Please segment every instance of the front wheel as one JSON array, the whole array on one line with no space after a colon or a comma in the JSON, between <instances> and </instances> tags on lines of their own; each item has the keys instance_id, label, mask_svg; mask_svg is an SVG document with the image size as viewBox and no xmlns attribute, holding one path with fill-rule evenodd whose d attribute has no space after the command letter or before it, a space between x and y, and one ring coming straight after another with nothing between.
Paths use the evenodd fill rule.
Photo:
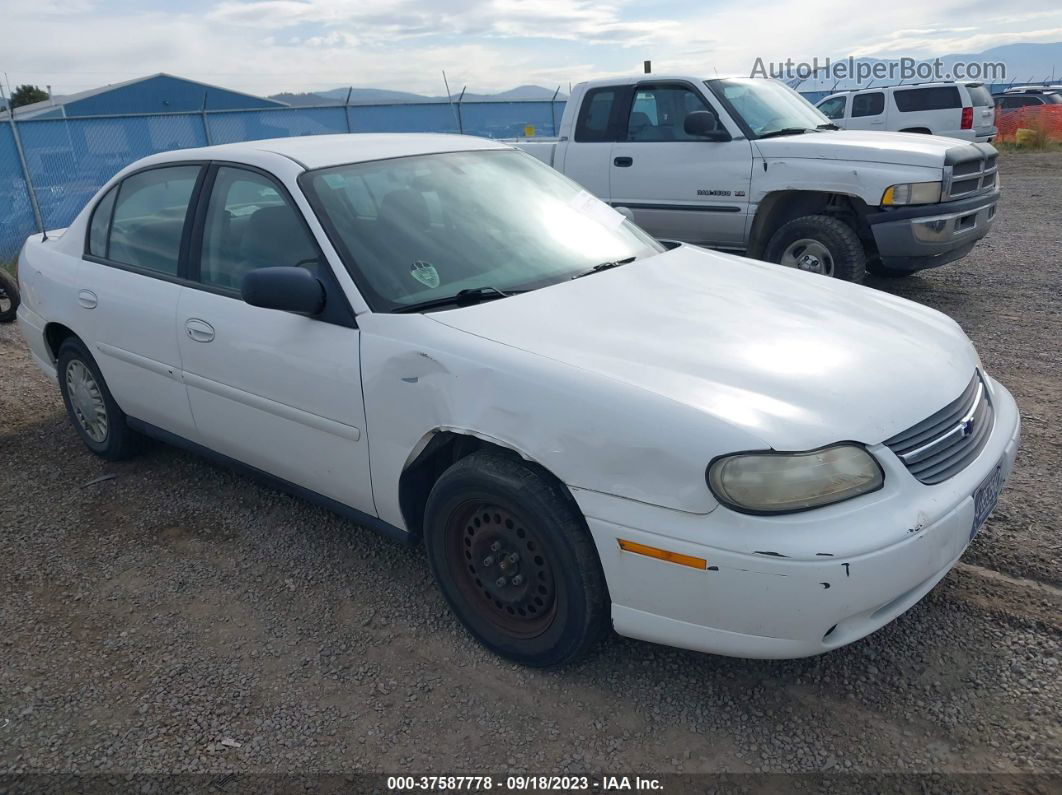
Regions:
<instances>
[{"instance_id":1,"label":"front wheel","mask_svg":"<svg viewBox=\"0 0 1062 795\"><path fill-rule=\"evenodd\" d=\"M842 220L825 215L809 215L791 220L777 229L768 242L765 252L765 260L785 266L857 283L862 282L866 274L866 254L862 243L852 228Z\"/></svg>"},{"instance_id":2,"label":"front wheel","mask_svg":"<svg viewBox=\"0 0 1062 795\"><path fill-rule=\"evenodd\" d=\"M609 600L600 563L586 523L563 486L533 465L503 453L482 450L461 459L444 472L431 491L425 510L425 545L430 566L437 585L461 622L488 650L527 666L544 667L568 663L588 652L608 625Z\"/></svg>"},{"instance_id":3,"label":"front wheel","mask_svg":"<svg viewBox=\"0 0 1062 795\"><path fill-rule=\"evenodd\" d=\"M15 318L20 301L20 297L17 280L0 266L0 323L12 322Z\"/></svg>"}]
</instances>

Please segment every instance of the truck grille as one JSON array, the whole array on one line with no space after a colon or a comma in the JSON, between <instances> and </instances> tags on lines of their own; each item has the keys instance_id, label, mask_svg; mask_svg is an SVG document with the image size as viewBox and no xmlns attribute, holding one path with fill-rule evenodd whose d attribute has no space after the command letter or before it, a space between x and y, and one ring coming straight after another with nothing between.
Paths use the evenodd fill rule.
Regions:
<instances>
[{"instance_id":1,"label":"truck grille","mask_svg":"<svg viewBox=\"0 0 1062 795\"><path fill-rule=\"evenodd\" d=\"M990 435L994 421L994 414L984 382L979 373L975 374L969 385L959 397L939 411L905 431L885 441L885 445L889 447L920 482L929 485L940 483L958 473L973 461L983 448Z\"/></svg>"},{"instance_id":2,"label":"truck grille","mask_svg":"<svg viewBox=\"0 0 1062 795\"><path fill-rule=\"evenodd\" d=\"M948 150L944 172L944 179L942 200L959 199L990 192L995 189L997 178L997 155L992 147L974 145Z\"/></svg>"}]
</instances>

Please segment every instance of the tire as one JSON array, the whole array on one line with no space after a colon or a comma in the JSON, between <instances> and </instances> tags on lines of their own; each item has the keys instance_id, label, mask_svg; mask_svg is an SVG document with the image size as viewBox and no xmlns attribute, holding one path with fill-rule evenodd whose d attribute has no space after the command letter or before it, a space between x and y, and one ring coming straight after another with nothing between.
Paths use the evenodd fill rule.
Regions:
<instances>
[{"instance_id":1,"label":"tire","mask_svg":"<svg viewBox=\"0 0 1062 795\"><path fill-rule=\"evenodd\" d=\"M63 401L72 425L90 451L107 460L122 460L140 451L144 438L128 427L126 416L114 400L96 363L86 347L80 340L71 337L65 340L60 347L57 366L57 374Z\"/></svg>"},{"instance_id":2,"label":"tire","mask_svg":"<svg viewBox=\"0 0 1062 795\"><path fill-rule=\"evenodd\" d=\"M866 254L862 243L852 228L842 220L822 215L811 215L794 219L779 227L770 238L765 250L765 260L857 283L862 282L866 274Z\"/></svg>"},{"instance_id":3,"label":"tire","mask_svg":"<svg viewBox=\"0 0 1062 795\"><path fill-rule=\"evenodd\" d=\"M443 473L432 489L426 504L424 541L431 571L448 604L470 633L491 651L514 662L533 667L549 667L569 663L588 653L608 627L610 602L600 562L585 520L564 488L539 468L516 457L495 451L479 451L459 460Z\"/></svg>"},{"instance_id":4,"label":"tire","mask_svg":"<svg viewBox=\"0 0 1062 795\"><path fill-rule=\"evenodd\" d=\"M0 266L0 323L8 323L15 320L20 302L20 294L16 279Z\"/></svg>"}]
</instances>

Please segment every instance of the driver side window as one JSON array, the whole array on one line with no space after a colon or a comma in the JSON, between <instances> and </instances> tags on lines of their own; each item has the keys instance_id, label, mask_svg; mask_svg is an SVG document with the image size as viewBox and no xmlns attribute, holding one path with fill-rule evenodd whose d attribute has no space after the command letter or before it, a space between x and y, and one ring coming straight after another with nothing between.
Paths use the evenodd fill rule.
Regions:
<instances>
[{"instance_id":1,"label":"driver side window","mask_svg":"<svg viewBox=\"0 0 1062 795\"><path fill-rule=\"evenodd\" d=\"M647 86L637 88L628 122L627 141L636 142L685 141L702 140L696 136L688 135L684 130L685 116L692 112L710 110L701 96L684 86Z\"/></svg>"},{"instance_id":2,"label":"driver side window","mask_svg":"<svg viewBox=\"0 0 1062 795\"><path fill-rule=\"evenodd\" d=\"M218 169L211 193L204 226L200 267L200 280L203 284L238 290L245 275L254 269L278 266L303 266L317 274L321 265L321 255L297 208L293 206L276 183L261 174L239 168L223 166Z\"/></svg>"},{"instance_id":3,"label":"driver side window","mask_svg":"<svg viewBox=\"0 0 1062 795\"><path fill-rule=\"evenodd\" d=\"M840 119L844 117L845 104L847 99L844 95L824 101L818 106L818 110L829 119L834 120Z\"/></svg>"}]
</instances>

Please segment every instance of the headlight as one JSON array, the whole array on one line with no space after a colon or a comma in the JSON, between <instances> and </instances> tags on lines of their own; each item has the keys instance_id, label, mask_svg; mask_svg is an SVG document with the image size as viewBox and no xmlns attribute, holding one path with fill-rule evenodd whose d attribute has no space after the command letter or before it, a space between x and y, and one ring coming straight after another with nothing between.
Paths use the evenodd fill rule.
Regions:
<instances>
[{"instance_id":1,"label":"headlight","mask_svg":"<svg viewBox=\"0 0 1062 795\"><path fill-rule=\"evenodd\" d=\"M716 459L708 468L707 479L710 489L721 502L738 511L754 513L782 513L800 511L846 500L881 488L884 481L883 471L875 459L860 446L846 443L813 451L794 453L763 452L737 454Z\"/></svg>"},{"instance_id":2,"label":"headlight","mask_svg":"<svg viewBox=\"0 0 1062 795\"><path fill-rule=\"evenodd\" d=\"M942 184L939 180L935 182L907 183L890 186L884 193L881 200L881 206L915 205L936 203L940 201Z\"/></svg>"}]
</instances>

